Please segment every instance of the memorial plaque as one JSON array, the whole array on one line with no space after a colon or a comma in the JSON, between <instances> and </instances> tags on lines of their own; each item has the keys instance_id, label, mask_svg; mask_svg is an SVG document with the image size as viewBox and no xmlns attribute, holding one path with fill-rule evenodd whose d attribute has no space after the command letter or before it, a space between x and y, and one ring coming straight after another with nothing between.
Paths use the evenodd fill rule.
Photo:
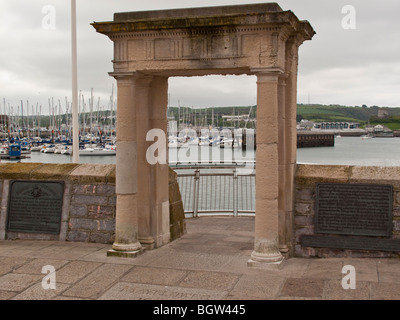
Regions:
<instances>
[{"instance_id":1,"label":"memorial plaque","mask_svg":"<svg viewBox=\"0 0 400 320\"><path fill-rule=\"evenodd\" d=\"M8 217L7 230L11 232L23 232L53 234L59 234L60 230L64 186L64 182L23 181L11 181L10 186L10 195L8 209Z\"/></svg>"},{"instance_id":2,"label":"memorial plaque","mask_svg":"<svg viewBox=\"0 0 400 320\"><path fill-rule=\"evenodd\" d=\"M353 236L339 236L317 235L312 235L310 236L304 235L301 240L301 245L304 247L315 247L328 248L345 249L366 250L389 251L389 252L396 251L400 251L400 239L392 239L371 237Z\"/></svg>"},{"instance_id":3,"label":"memorial plaque","mask_svg":"<svg viewBox=\"0 0 400 320\"><path fill-rule=\"evenodd\" d=\"M391 236L392 232L392 185L356 184L341 184L327 183L325 184L317 184L316 197L315 226L315 233L376 236Z\"/></svg>"}]
</instances>

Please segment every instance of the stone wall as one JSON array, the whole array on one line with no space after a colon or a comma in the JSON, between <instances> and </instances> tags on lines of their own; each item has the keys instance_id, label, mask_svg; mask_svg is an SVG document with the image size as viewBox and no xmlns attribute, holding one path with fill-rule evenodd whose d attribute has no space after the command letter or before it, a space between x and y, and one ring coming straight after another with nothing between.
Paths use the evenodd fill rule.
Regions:
<instances>
[{"instance_id":1,"label":"stone wall","mask_svg":"<svg viewBox=\"0 0 400 320\"><path fill-rule=\"evenodd\" d=\"M26 239L72 241L103 243L110 244L114 242L115 228L115 209L116 205L115 184L115 165L87 164L53 164L31 163L1 163L0 168L0 201L1 205L0 216L0 239ZM64 181L64 188L61 227L59 235L39 233L17 232L6 232L10 183L14 180L43 181ZM174 171L170 169L170 191L172 201L170 205L171 232L174 236L172 240L178 238L186 232L182 203L179 190Z\"/></svg>"},{"instance_id":2,"label":"stone wall","mask_svg":"<svg viewBox=\"0 0 400 320\"><path fill-rule=\"evenodd\" d=\"M68 231L66 240L71 241L93 242L102 243L111 243L114 241L115 221L115 205L116 201L115 192L115 185L105 184L91 184L73 183L70 206L70 216L68 224Z\"/></svg>"},{"instance_id":3,"label":"stone wall","mask_svg":"<svg viewBox=\"0 0 400 320\"><path fill-rule=\"evenodd\" d=\"M388 252L384 251L360 250L336 249L304 247L301 246L301 238L305 235L314 235L315 201L317 183L334 183L371 184L392 185L393 189L392 218L392 232L391 239L400 239L400 167L373 167L351 166L308 165L297 165L297 170L295 178L294 228L294 255L302 257L341 257L345 256L354 257L382 257L399 256L399 253Z\"/></svg>"},{"instance_id":4,"label":"stone wall","mask_svg":"<svg viewBox=\"0 0 400 320\"><path fill-rule=\"evenodd\" d=\"M93 242L110 244L114 241L116 200L115 191L115 165L67 164L15 163L1 163L0 168L0 240L7 239L25 239L48 240ZM325 165L297 165L295 180L295 197L294 206L292 255L303 257L341 257L345 256L358 257L381 257L398 256L398 253L378 251L337 249L306 247L301 246L301 240L304 235L314 235L316 183L353 183L391 185L393 189L392 202L392 234L390 238L400 240L400 167L329 166ZM21 232L6 232L10 184L13 180L46 181L64 181L64 187L61 224L61 230L59 235ZM171 168L169 178L170 232L172 241L186 233L186 228L182 201L175 173Z\"/></svg>"}]
</instances>

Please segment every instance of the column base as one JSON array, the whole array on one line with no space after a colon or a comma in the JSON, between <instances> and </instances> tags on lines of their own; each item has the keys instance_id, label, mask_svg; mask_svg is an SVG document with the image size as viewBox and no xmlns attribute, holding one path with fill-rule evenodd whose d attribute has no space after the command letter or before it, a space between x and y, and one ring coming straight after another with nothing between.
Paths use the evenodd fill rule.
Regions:
<instances>
[{"instance_id":1,"label":"column base","mask_svg":"<svg viewBox=\"0 0 400 320\"><path fill-rule=\"evenodd\" d=\"M112 249L108 250L107 252L107 256L121 257L128 258L134 258L143 253L145 251L142 247L142 249L135 251L119 251Z\"/></svg>"},{"instance_id":2,"label":"column base","mask_svg":"<svg viewBox=\"0 0 400 320\"><path fill-rule=\"evenodd\" d=\"M155 242L153 238L151 237L139 237L138 239L140 243L145 249L146 250L153 250L155 247Z\"/></svg>"},{"instance_id":3,"label":"column base","mask_svg":"<svg viewBox=\"0 0 400 320\"><path fill-rule=\"evenodd\" d=\"M107 252L107 256L121 257L130 258L134 258L143 253L145 250L141 245L139 242L138 243L129 245L113 244L112 249L108 250Z\"/></svg>"},{"instance_id":4,"label":"column base","mask_svg":"<svg viewBox=\"0 0 400 320\"><path fill-rule=\"evenodd\" d=\"M284 260L284 258L280 252L279 251L273 254L269 253L268 254L256 252L257 251L253 251L250 258L247 263L248 268L249 267L255 268L270 269L281 269L281 264Z\"/></svg>"}]
</instances>

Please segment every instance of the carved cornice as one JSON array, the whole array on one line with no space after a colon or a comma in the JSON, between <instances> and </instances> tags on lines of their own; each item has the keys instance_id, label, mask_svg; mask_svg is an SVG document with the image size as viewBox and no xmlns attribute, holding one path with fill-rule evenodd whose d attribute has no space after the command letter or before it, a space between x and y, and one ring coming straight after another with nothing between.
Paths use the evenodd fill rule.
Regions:
<instances>
[{"instance_id":1,"label":"carved cornice","mask_svg":"<svg viewBox=\"0 0 400 320\"><path fill-rule=\"evenodd\" d=\"M224 28L215 28L193 29L188 30L182 29L171 30L167 31L167 30L150 31L124 32L113 33L107 34L113 41L120 39L143 38L172 38L187 37L203 35L217 35L236 34L257 33L272 32L276 32L280 33L283 27L279 26L260 26L256 27L252 26L241 26L243 27L231 28L226 27Z\"/></svg>"},{"instance_id":2,"label":"carved cornice","mask_svg":"<svg viewBox=\"0 0 400 320\"><path fill-rule=\"evenodd\" d=\"M302 32L304 37L311 39L315 33L310 24L306 21L301 21L290 11L282 11L280 12L251 13L244 14L213 16L209 17L165 18L141 20L136 20L101 22L93 22L91 25L100 33L106 34L113 40L122 38L171 37L177 36L177 37L197 35L237 33L272 32L279 32L284 31L282 35L285 38L289 37L293 32Z\"/></svg>"}]
</instances>

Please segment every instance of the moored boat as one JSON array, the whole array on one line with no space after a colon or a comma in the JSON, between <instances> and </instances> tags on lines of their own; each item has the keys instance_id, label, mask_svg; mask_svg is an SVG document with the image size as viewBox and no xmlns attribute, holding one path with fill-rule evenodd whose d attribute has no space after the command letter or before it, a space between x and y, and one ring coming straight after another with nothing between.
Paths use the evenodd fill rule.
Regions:
<instances>
[{"instance_id":1,"label":"moored boat","mask_svg":"<svg viewBox=\"0 0 400 320\"><path fill-rule=\"evenodd\" d=\"M94 148L87 147L89 148L86 148L79 150L79 155L82 156L112 156L116 155L116 150L111 148L93 147Z\"/></svg>"}]
</instances>

